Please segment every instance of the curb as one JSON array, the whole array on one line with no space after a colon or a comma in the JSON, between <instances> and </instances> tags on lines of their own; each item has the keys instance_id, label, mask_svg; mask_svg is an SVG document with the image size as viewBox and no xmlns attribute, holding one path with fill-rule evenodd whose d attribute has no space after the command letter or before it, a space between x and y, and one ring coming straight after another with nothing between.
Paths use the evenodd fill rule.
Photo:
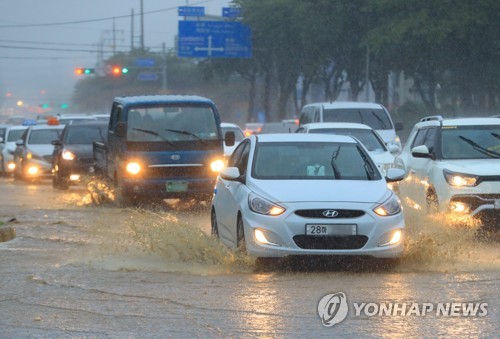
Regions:
<instances>
[{"instance_id":1,"label":"curb","mask_svg":"<svg viewBox=\"0 0 500 339\"><path fill-rule=\"evenodd\" d=\"M14 239L16 236L16 232L14 228L9 226L4 226L0 227L0 243L3 242L5 242Z\"/></svg>"}]
</instances>

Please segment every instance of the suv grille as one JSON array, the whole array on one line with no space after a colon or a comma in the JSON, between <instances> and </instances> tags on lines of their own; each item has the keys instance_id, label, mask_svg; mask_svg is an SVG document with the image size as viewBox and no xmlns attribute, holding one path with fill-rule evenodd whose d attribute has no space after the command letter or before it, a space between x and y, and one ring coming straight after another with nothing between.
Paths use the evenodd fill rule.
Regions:
<instances>
[{"instance_id":1,"label":"suv grille","mask_svg":"<svg viewBox=\"0 0 500 339\"><path fill-rule=\"evenodd\" d=\"M299 210L295 211L296 215L307 218L324 218L328 219L341 218L354 218L359 217L365 214L365 212L361 210L357 210L335 209L312 209L310 210ZM323 214L326 211L334 211L338 212L338 215L334 217L328 217Z\"/></svg>"},{"instance_id":2,"label":"suv grille","mask_svg":"<svg viewBox=\"0 0 500 339\"><path fill-rule=\"evenodd\" d=\"M147 168L147 176L154 178L190 178L194 177L198 178L209 177L209 172L205 166L188 166L184 167L180 166L181 167L151 167Z\"/></svg>"}]
</instances>

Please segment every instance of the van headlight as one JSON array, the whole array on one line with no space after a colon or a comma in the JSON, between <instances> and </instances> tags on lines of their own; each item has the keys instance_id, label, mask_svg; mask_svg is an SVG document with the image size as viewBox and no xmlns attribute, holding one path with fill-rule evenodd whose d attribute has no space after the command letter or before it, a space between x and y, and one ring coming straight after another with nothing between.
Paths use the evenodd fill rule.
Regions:
<instances>
[{"instance_id":1,"label":"van headlight","mask_svg":"<svg viewBox=\"0 0 500 339\"><path fill-rule=\"evenodd\" d=\"M390 216L395 215L401 212L401 203L399 199L396 195L392 194L390 198L383 203L374 208L373 210L377 215L382 216Z\"/></svg>"},{"instance_id":2,"label":"van headlight","mask_svg":"<svg viewBox=\"0 0 500 339\"><path fill-rule=\"evenodd\" d=\"M221 171L224 168L225 164L223 160L222 160L219 159L212 162L211 162L210 166L212 171L217 173Z\"/></svg>"},{"instance_id":3,"label":"van headlight","mask_svg":"<svg viewBox=\"0 0 500 339\"><path fill-rule=\"evenodd\" d=\"M134 175L138 174L141 170L141 165L137 162L129 162L128 164L127 162L126 169L127 173Z\"/></svg>"},{"instance_id":4,"label":"van headlight","mask_svg":"<svg viewBox=\"0 0 500 339\"><path fill-rule=\"evenodd\" d=\"M63 150L62 154L62 158L66 160L74 160L75 158L75 156L71 151L67 150Z\"/></svg>"},{"instance_id":5,"label":"van headlight","mask_svg":"<svg viewBox=\"0 0 500 339\"><path fill-rule=\"evenodd\" d=\"M479 177L474 175L460 173L454 172L444 169L443 172L445 178L448 184L452 186L459 186L472 187L477 185Z\"/></svg>"},{"instance_id":6,"label":"van headlight","mask_svg":"<svg viewBox=\"0 0 500 339\"><path fill-rule=\"evenodd\" d=\"M266 215L277 216L283 213L286 209L267 200L255 194L251 193L250 194L248 199L249 207L253 212Z\"/></svg>"}]
</instances>

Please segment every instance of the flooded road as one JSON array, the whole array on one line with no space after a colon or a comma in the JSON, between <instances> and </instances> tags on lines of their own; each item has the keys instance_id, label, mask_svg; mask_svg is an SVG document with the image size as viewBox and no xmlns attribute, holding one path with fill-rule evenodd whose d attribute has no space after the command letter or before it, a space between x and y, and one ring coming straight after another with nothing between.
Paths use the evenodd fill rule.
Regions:
<instances>
[{"instance_id":1,"label":"flooded road","mask_svg":"<svg viewBox=\"0 0 500 339\"><path fill-rule=\"evenodd\" d=\"M187 204L166 205L160 210L120 209L110 205L94 206L84 186L77 186L63 192L53 190L49 182L34 184L19 183L7 178L0 178L0 223L16 228L17 238L0 244L0 337L250 337L257 336L278 337L357 336L392 337L469 336L498 337L500 330L500 242L478 238L473 226L456 226L444 216L430 218L407 208L408 239L405 257L392 269L377 266L371 261L340 261L307 259L285 262L271 269L257 267L253 259L225 248L209 236L210 224L208 209ZM347 298L348 313L344 320L330 327L324 326L318 312L318 302L326 295L342 291ZM461 304L484 307L475 316L465 315ZM379 312L381 305L399 307L401 311L390 314ZM423 315L425 304L433 309Z\"/></svg>"}]
</instances>

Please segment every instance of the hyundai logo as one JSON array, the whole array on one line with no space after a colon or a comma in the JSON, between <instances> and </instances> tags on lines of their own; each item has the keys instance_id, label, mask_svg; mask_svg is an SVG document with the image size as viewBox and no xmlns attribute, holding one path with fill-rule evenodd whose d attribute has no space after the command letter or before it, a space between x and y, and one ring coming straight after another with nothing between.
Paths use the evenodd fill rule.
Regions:
<instances>
[{"instance_id":1,"label":"hyundai logo","mask_svg":"<svg viewBox=\"0 0 500 339\"><path fill-rule=\"evenodd\" d=\"M180 155L174 154L175 155L171 155L170 158L172 160L178 160L180 159Z\"/></svg>"},{"instance_id":2,"label":"hyundai logo","mask_svg":"<svg viewBox=\"0 0 500 339\"><path fill-rule=\"evenodd\" d=\"M333 210L324 210L322 214L326 217L328 218L332 218L337 217L339 213L337 212L339 211Z\"/></svg>"}]
</instances>

